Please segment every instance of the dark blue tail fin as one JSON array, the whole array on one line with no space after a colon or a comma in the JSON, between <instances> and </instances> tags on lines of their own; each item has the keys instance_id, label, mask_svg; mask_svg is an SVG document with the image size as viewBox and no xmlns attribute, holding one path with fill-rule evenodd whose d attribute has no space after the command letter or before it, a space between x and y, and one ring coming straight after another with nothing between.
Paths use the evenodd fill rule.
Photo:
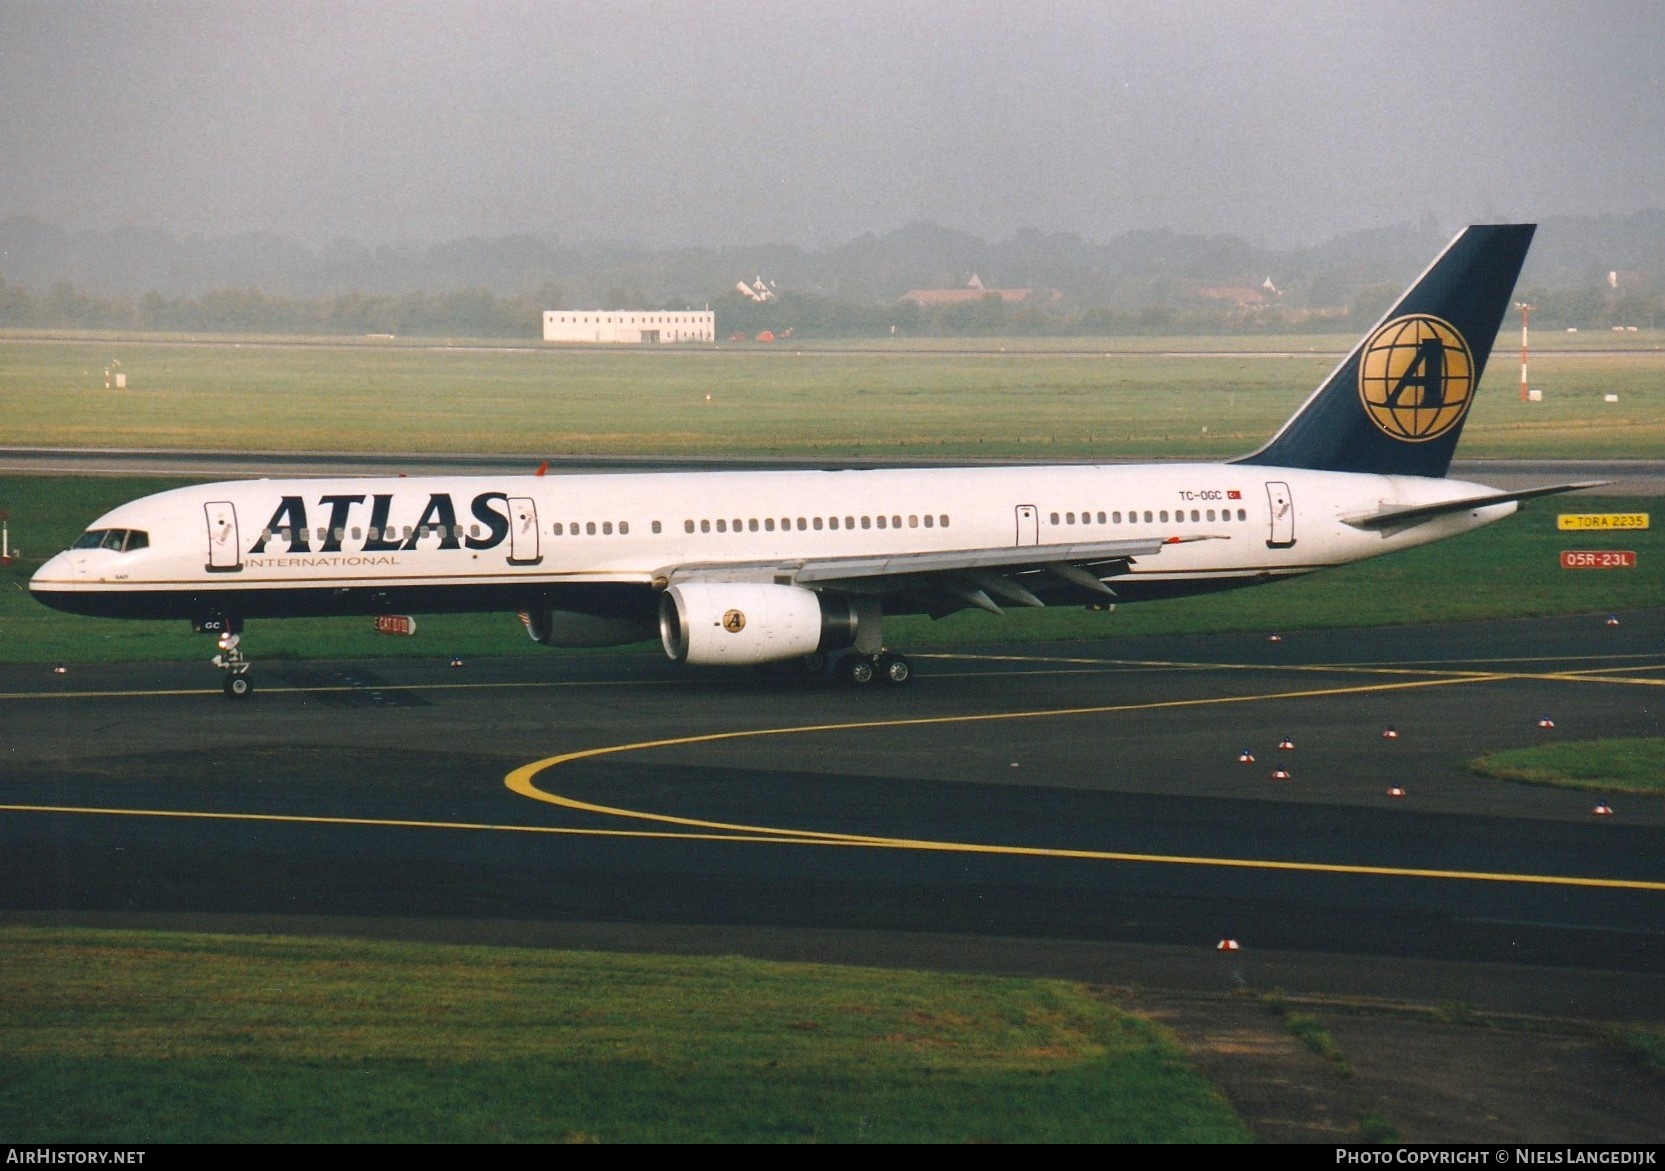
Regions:
<instances>
[{"instance_id":1,"label":"dark blue tail fin","mask_svg":"<svg viewBox=\"0 0 1665 1171\"><path fill-rule=\"evenodd\" d=\"M1295 468L1444 477L1535 230L1535 225L1480 225L1463 230L1266 446L1236 463Z\"/></svg>"}]
</instances>

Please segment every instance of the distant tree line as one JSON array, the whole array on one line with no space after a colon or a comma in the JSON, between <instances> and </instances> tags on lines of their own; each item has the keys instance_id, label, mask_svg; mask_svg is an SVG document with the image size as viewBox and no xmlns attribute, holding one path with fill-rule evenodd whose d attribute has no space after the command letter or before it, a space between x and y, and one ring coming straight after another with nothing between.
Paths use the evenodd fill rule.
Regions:
<instances>
[{"instance_id":1,"label":"distant tree line","mask_svg":"<svg viewBox=\"0 0 1665 1171\"><path fill-rule=\"evenodd\" d=\"M1533 327L1610 329L1614 327L1665 328L1665 297L1645 292L1617 292L1602 288L1579 287L1570 289L1527 289L1518 294L1518 299L1532 306L1530 322Z\"/></svg>"},{"instance_id":2,"label":"distant tree line","mask_svg":"<svg viewBox=\"0 0 1665 1171\"><path fill-rule=\"evenodd\" d=\"M713 302L720 338L737 334L751 338L766 331L775 335L811 338L1094 336L1275 334L1294 332L1354 332L1375 320L1401 289L1385 292L1372 288L1362 292L1346 310L1317 313L1275 305L1247 308L1195 299L1187 303L1121 307L1009 303L992 293L978 300L926 306L907 300L875 305L854 304L809 294L783 293L763 303L728 295Z\"/></svg>"},{"instance_id":3,"label":"distant tree line","mask_svg":"<svg viewBox=\"0 0 1665 1171\"><path fill-rule=\"evenodd\" d=\"M316 300L276 296L252 289L221 289L194 297L162 295L151 291L135 297L87 295L69 283L59 283L40 296L0 281L0 328L101 329L188 333L234 333L335 335L461 336L523 339L541 335L542 311L559 303L560 291L548 285L528 293L505 295L481 289L467 289L444 293L370 294L349 292Z\"/></svg>"},{"instance_id":4,"label":"distant tree line","mask_svg":"<svg viewBox=\"0 0 1665 1171\"><path fill-rule=\"evenodd\" d=\"M779 337L826 338L1181 335L1360 331L1390 306L1400 287L1383 283L1358 289L1344 309L1315 311L1279 304L1244 306L1170 294L1162 303L1126 307L1009 303L994 293L980 299L926 307L911 301L861 302L808 293L786 292L760 302L732 291L713 298L719 341L737 335L750 339L767 332ZM313 299L272 295L253 289L221 289L194 296L93 296L64 281L37 295L0 280L0 328L135 330L152 332L473 337L531 340L541 337L542 312L563 305L561 289L548 283L522 293L500 293L477 287L442 293L345 293ZM1532 325L1550 329L1665 328L1665 297L1651 292L1582 287L1524 290L1519 296L1534 306ZM650 304L631 290L611 290L598 309L684 310L686 302Z\"/></svg>"}]
</instances>

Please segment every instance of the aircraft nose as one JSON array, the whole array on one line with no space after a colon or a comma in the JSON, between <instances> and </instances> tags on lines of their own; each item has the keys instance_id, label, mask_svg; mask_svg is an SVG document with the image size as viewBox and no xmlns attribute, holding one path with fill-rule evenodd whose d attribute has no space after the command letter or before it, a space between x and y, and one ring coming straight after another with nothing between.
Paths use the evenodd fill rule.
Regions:
<instances>
[{"instance_id":1,"label":"aircraft nose","mask_svg":"<svg viewBox=\"0 0 1665 1171\"><path fill-rule=\"evenodd\" d=\"M50 558L31 576L29 587L32 594L52 590L54 587L73 583L80 575L81 566L80 559L71 551L65 551Z\"/></svg>"}]
</instances>

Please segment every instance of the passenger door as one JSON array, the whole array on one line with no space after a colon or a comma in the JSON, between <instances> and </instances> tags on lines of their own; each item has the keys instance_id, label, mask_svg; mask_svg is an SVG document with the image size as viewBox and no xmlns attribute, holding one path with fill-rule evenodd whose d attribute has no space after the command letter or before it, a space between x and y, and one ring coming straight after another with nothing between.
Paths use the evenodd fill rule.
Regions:
<instances>
[{"instance_id":1,"label":"passenger door","mask_svg":"<svg viewBox=\"0 0 1665 1171\"><path fill-rule=\"evenodd\" d=\"M234 506L231 502L208 502L204 505L208 534L208 562L205 568L212 573L236 572L242 569L240 540Z\"/></svg>"},{"instance_id":2,"label":"passenger door","mask_svg":"<svg viewBox=\"0 0 1665 1171\"><path fill-rule=\"evenodd\" d=\"M1293 500L1288 484L1281 482L1268 482L1266 486L1270 513L1270 534L1266 544L1270 548L1290 548L1295 542Z\"/></svg>"},{"instance_id":3,"label":"passenger door","mask_svg":"<svg viewBox=\"0 0 1665 1171\"><path fill-rule=\"evenodd\" d=\"M512 565L537 565L541 560L539 541L539 528L535 502L530 498L509 498L511 547L508 560Z\"/></svg>"},{"instance_id":4,"label":"passenger door","mask_svg":"<svg viewBox=\"0 0 1665 1171\"><path fill-rule=\"evenodd\" d=\"M1016 545L1020 547L1039 545L1039 530L1038 509L1033 505L1017 505L1016 510Z\"/></svg>"}]
</instances>

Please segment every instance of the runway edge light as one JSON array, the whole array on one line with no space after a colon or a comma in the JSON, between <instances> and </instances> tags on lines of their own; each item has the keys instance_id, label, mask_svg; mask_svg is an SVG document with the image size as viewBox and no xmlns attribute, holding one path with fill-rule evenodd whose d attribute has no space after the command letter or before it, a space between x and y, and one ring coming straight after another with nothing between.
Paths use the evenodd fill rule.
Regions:
<instances>
[{"instance_id":1,"label":"runway edge light","mask_svg":"<svg viewBox=\"0 0 1665 1171\"><path fill-rule=\"evenodd\" d=\"M1291 774L1288 770L1282 769L1276 769L1270 775L1270 779L1277 780L1292 780Z\"/></svg>"},{"instance_id":2,"label":"runway edge light","mask_svg":"<svg viewBox=\"0 0 1665 1171\"><path fill-rule=\"evenodd\" d=\"M1240 753L1237 758L1240 763L1249 764L1255 763L1255 757L1246 746Z\"/></svg>"},{"instance_id":3,"label":"runway edge light","mask_svg":"<svg viewBox=\"0 0 1665 1171\"><path fill-rule=\"evenodd\" d=\"M1388 724L1382 734L1382 738L1391 740L1399 738L1399 734L1394 725Z\"/></svg>"},{"instance_id":4,"label":"runway edge light","mask_svg":"<svg viewBox=\"0 0 1665 1171\"><path fill-rule=\"evenodd\" d=\"M1612 808L1608 805L1604 803L1598 803L1592 810L1593 814L1599 816L1611 816L1613 812Z\"/></svg>"},{"instance_id":5,"label":"runway edge light","mask_svg":"<svg viewBox=\"0 0 1665 1171\"><path fill-rule=\"evenodd\" d=\"M1218 951L1236 951L1240 950L1240 944L1235 938L1223 938L1216 945Z\"/></svg>"},{"instance_id":6,"label":"runway edge light","mask_svg":"<svg viewBox=\"0 0 1665 1171\"><path fill-rule=\"evenodd\" d=\"M1537 727L1544 729L1553 729L1556 725L1549 715L1546 713L1541 716L1537 722Z\"/></svg>"},{"instance_id":7,"label":"runway edge light","mask_svg":"<svg viewBox=\"0 0 1665 1171\"><path fill-rule=\"evenodd\" d=\"M1293 750L1295 746L1292 738L1285 736L1279 742L1277 746L1280 750Z\"/></svg>"}]
</instances>

